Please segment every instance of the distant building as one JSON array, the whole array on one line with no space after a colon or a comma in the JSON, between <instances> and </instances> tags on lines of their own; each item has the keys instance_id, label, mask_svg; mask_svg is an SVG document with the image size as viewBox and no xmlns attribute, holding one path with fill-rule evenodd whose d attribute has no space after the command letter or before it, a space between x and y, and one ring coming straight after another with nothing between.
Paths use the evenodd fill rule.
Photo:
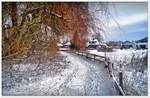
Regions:
<instances>
[{"instance_id":1,"label":"distant building","mask_svg":"<svg viewBox=\"0 0 150 98\"><path fill-rule=\"evenodd\" d=\"M64 51L70 50L69 49L69 48L71 44L69 41L68 42L62 43L58 43L57 45L59 49L59 50Z\"/></svg>"},{"instance_id":2,"label":"distant building","mask_svg":"<svg viewBox=\"0 0 150 98\"><path fill-rule=\"evenodd\" d=\"M87 45L87 49L88 48L96 49L98 45L99 46L100 45L97 39L93 38L88 41L86 47Z\"/></svg>"},{"instance_id":3,"label":"distant building","mask_svg":"<svg viewBox=\"0 0 150 98\"><path fill-rule=\"evenodd\" d=\"M60 49L61 48L63 47L62 43L57 43L57 45Z\"/></svg>"},{"instance_id":4,"label":"distant building","mask_svg":"<svg viewBox=\"0 0 150 98\"><path fill-rule=\"evenodd\" d=\"M123 42L121 47L122 49L126 49L133 48L134 47L134 43L129 41L124 41L126 42Z\"/></svg>"},{"instance_id":5,"label":"distant building","mask_svg":"<svg viewBox=\"0 0 150 98\"><path fill-rule=\"evenodd\" d=\"M66 48L70 48L68 47L72 44L68 41L62 45Z\"/></svg>"},{"instance_id":6,"label":"distant building","mask_svg":"<svg viewBox=\"0 0 150 98\"><path fill-rule=\"evenodd\" d=\"M135 42L135 45L136 49L148 49L148 37L146 37L142 39Z\"/></svg>"},{"instance_id":7,"label":"distant building","mask_svg":"<svg viewBox=\"0 0 150 98\"><path fill-rule=\"evenodd\" d=\"M148 38L146 37L144 38L133 42L127 41L123 42L121 48L124 49L134 48L135 49L148 49Z\"/></svg>"},{"instance_id":8,"label":"distant building","mask_svg":"<svg viewBox=\"0 0 150 98\"><path fill-rule=\"evenodd\" d=\"M120 49L122 45L123 42L121 41L110 41L106 43L108 44L107 45L111 47L116 49Z\"/></svg>"}]
</instances>

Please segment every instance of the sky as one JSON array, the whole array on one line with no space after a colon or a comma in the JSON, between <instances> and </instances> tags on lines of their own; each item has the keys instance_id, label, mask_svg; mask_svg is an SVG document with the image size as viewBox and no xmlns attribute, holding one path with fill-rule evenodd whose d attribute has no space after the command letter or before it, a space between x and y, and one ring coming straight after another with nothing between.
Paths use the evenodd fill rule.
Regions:
<instances>
[{"instance_id":1,"label":"sky","mask_svg":"<svg viewBox=\"0 0 150 98\"><path fill-rule=\"evenodd\" d=\"M105 40L108 41L112 41L110 40L117 41L127 41L125 40L133 41L141 39L148 36L148 16L147 14L148 6L146 2L123 2L119 3L111 3L109 6L110 12L111 14L109 26L110 29L107 35L106 37L105 35ZM116 20L117 22L117 23L115 22ZM118 25L119 23L119 27Z\"/></svg>"}]
</instances>

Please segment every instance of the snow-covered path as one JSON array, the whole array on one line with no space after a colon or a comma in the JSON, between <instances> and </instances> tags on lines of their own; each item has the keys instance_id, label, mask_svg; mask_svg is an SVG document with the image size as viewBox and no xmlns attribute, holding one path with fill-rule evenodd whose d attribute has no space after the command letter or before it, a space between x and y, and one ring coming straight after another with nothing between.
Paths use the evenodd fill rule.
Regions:
<instances>
[{"instance_id":1,"label":"snow-covered path","mask_svg":"<svg viewBox=\"0 0 150 98\"><path fill-rule=\"evenodd\" d=\"M87 60L86 58L78 56L75 54L68 53L64 52L61 53L66 56L67 56L68 61L70 61L70 66L71 64L72 68L76 69L76 71L75 75L69 83L69 87L77 91L79 95L117 95L118 92L115 89L113 85L113 83L107 71L104 67L105 66L104 63L100 63L91 61L92 60Z\"/></svg>"},{"instance_id":2,"label":"snow-covered path","mask_svg":"<svg viewBox=\"0 0 150 98\"><path fill-rule=\"evenodd\" d=\"M21 84L10 89L6 91L7 90L3 89L3 95L45 95L43 96L52 95L57 95L55 96L63 95L68 96L66 95L73 96L80 96L87 95L85 96L98 95L102 96L107 95L118 95L118 92L115 88L113 84L112 80L109 75L107 71L104 67L104 63L102 63L94 62L83 57L81 57L75 54L71 53L64 52L60 52L61 55L65 56L69 65L59 74L55 76L43 76L43 78L37 81L33 81L35 82L25 84L21 83Z\"/></svg>"}]
</instances>

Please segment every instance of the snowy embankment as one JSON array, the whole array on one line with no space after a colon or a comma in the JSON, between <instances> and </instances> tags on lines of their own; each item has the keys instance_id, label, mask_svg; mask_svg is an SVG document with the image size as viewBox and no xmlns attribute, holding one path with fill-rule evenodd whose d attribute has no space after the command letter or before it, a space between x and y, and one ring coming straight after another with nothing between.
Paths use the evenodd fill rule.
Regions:
<instances>
[{"instance_id":1,"label":"snowy embankment","mask_svg":"<svg viewBox=\"0 0 150 98\"><path fill-rule=\"evenodd\" d=\"M148 54L147 50L142 50L126 49L122 50L118 49L111 52L106 52L106 55L105 52L99 52L96 50L88 50L89 53L98 55L103 56L105 56L110 59L110 61L114 64L114 68L113 68L115 76L117 79L118 81L118 73L120 69L119 70L119 65L121 64L123 68L122 70L123 70L124 87L124 90L127 95L147 95L148 87L148 78L147 63L144 63L144 59Z\"/></svg>"}]
</instances>

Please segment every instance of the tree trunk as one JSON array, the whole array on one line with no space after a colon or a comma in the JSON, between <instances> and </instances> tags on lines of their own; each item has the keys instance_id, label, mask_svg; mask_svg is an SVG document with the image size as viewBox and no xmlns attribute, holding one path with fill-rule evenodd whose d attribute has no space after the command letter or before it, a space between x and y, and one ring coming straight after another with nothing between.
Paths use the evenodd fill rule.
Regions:
<instances>
[{"instance_id":1,"label":"tree trunk","mask_svg":"<svg viewBox=\"0 0 150 98\"><path fill-rule=\"evenodd\" d=\"M12 11L11 9L11 14L12 22L13 26L17 26L17 7L16 2L12 2L11 5Z\"/></svg>"}]
</instances>

